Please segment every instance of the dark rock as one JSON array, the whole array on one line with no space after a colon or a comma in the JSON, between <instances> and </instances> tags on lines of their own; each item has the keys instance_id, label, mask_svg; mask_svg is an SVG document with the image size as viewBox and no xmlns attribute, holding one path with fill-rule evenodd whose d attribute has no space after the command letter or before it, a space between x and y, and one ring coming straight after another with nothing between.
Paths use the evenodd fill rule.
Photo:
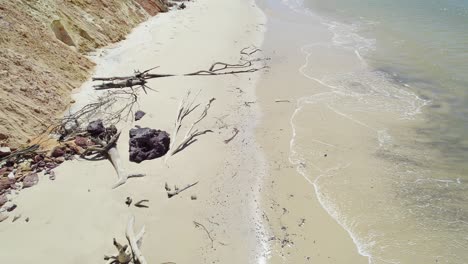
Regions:
<instances>
[{"instance_id":1,"label":"dark rock","mask_svg":"<svg viewBox=\"0 0 468 264\"><path fill-rule=\"evenodd\" d=\"M49 162L46 164L46 168L51 169L58 167L56 166L58 165L54 162Z\"/></svg>"},{"instance_id":2,"label":"dark rock","mask_svg":"<svg viewBox=\"0 0 468 264\"><path fill-rule=\"evenodd\" d=\"M28 188L33 186L37 184L39 180L37 173L33 173L28 175L23 179L23 188Z\"/></svg>"},{"instance_id":3,"label":"dark rock","mask_svg":"<svg viewBox=\"0 0 468 264\"><path fill-rule=\"evenodd\" d=\"M76 145L81 147L84 148L92 144L89 139L84 137L78 136L77 136L74 141Z\"/></svg>"},{"instance_id":4,"label":"dark rock","mask_svg":"<svg viewBox=\"0 0 468 264\"><path fill-rule=\"evenodd\" d=\"M44 155L40 154L39 154L34 157L34 161L37 163L39 163L44 160Z\"/></svg>"},{"instance_id":5,"label":"dark rock","mask_svg":"<svg viewBox=\"0 0 468 264\"><path fill-rule=\"evenodd\" d=\"M147 128L136 128L130 130L130 139L129 143L130 147L129 151L130 157L130 161L134 162L139 163L145 160L149 160L154 159L160 157L164 155L168 152L170 143L170 138L168 133L164 131Z\"/></svg>"},{"instance_id":6,"label":"dark rock","mask_svg":"<svg viewBox=\"0 0 468 264\"><path fill-rule=\"evenodd\" d=\"M102 120L98 119L100 120L96 120L89 123L87 127L87 131L91 136L96 137L100 135L106 131L106 130L102 122Z\"/></svg>"},{"instance_id":7,"label":"dark rock","mask_svg":"<svg viewBox=\"0 0 468 264\"><path fill-rule=\"evenodd\" d=\"M135 121L137 121L144 117L146 113L140 110L138 110L135 114Z\"/></svg>"},{"instance_id":8,"label":"dark rock","mask_svg":"<svg viewBox=\"0 0 468 264\"><path fill-rule=\"evenodd\" d=\"M17 205L11 202L8 202L4 204L3 208L7 210L9 212L13 211L17 206Z\"/></svg>"},{"instance_id":9,"label":"dark rock","mask_svg":"<svg viewBox=\"0 0 468 264\"><path fill-rule=\"evenodd\" d=\"M65 153L65 151L60 147L56 147L52 150L51 155L53 157L60 157L64 155Z\"/></svg>"},{"instance_id":10,"label":"dark rock","mask_svg":"<svg viewBox=\"0 0 468 264\"><path fill-rule=\"evenodd\" d=\"M186 7L185 3L183 3L179 5L179 9L185 9Z\"/></svg>"}]
</instances>

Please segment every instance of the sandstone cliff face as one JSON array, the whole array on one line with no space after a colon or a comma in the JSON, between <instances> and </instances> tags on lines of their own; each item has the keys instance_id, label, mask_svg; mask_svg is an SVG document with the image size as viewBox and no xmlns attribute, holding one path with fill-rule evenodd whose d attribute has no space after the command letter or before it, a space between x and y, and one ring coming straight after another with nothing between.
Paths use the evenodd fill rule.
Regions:
<instances>
[{"instance_id":1,"label":"sandstone cliff face","mask_svg":"<svg viewBox=\"0 0 468 264\"><path fill-rule=\"evenodd\" d=\"M70 94L73 89L78 87L87 79L93 68L94 64L83 55L88 52L111 43L124 39L131 29L150 16L167 11L167 6L160 0L0 0L0 143L15 146L25 143L27 139L35 136L45 131L70 103Z\"/></svg>"}]
</instances>

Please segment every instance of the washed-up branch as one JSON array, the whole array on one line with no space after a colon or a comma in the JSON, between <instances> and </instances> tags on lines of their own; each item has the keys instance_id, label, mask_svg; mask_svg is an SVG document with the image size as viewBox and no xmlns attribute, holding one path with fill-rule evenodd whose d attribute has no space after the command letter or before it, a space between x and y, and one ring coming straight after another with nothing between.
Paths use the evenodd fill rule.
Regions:
<instances>
[{"instance_id":1,"label":"washed-up branch","mask_svg":"<svg viewBox=\"0 0 468 264\"><path fill-rule=\"evenodd\" d=\"M170 198L177 195L186 190L198 184L198 180L196 183L190 184L185 187L181 189L178 189L178 187L174 187L174 191L172 191L168 186L166 182L165 188L167 192L168 198Z\"/></svg>"},{"instance_id":2,"label":"washed-up branch","mask_svg":"<svg viewBox=\"0 0 468 264\"><path fill-rule=\"evenodd\" d=\"M204 110L200 114L198 118L194 121L186 132L184 138L177 144L177 137L184 121L192 113L200 106L200 104L194 104L200 92L200 91L192 98L190 89L186 95L181 101L178 108L175 122L172 142L170 147L171 151L169 155L166 156L165 161L167 161L168 157L173 155L181 151L190 145L197 141L197 137L210 132L214 132L211 130L200 130L195 128L197 124L203 120L207 115L212 103L216 98L212 98L206 103Z\"/></svg>"},{"instance_id":3,"label":"washed-up branch","mask_svg":"<svg viewBox=\"0 0 468 264\"><path fill-rule=\"evenodd\" d=\"M128 245L122 245L117 242L115 238L113 239L113 243L117 250L118 250L118 254L113 256L104 256L104 260L107 260L107 264L148 264L140 249L142 242L143 236L145 233L145 225L135 236L134 229L134 223L135 219L134 216L131 216L127 225L126 232L125 232Z\"/></svg>"},{"instance_id":4,"label":"washed-up branch","mask_svg":"<svg viewBox=\"0 0 468 264\"><path fill-rule=\"evenodd\" d=\"M193 72L179 75L175 74L154 74L149 72L159 67L151 68L142 72L138 71L134 71L134 75L128 76L100 77L91 78L94 81L102 81L102 83L92 86L97 90L103 90L119 88L131 88L137 86L142 88L146 94L146 89L152 89L146 85L149 79L177 76L207 76L222 75L246 73L252 73L266 68L266 65L255 65L266 59L249 59L250 56L257 52L261 51L260 49L253 47L246 47L240 51L240 54L246 56L242 56L239 63L214 62L208 69L200 70Z\"/></svg>"}]
</instances>

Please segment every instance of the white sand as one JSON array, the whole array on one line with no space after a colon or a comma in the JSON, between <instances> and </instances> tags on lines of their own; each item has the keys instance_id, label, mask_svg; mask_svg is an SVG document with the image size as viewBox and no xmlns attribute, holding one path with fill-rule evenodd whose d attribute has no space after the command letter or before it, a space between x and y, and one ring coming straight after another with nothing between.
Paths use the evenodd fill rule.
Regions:
<instances>
[{"instance_id":1,"label":"white sand","mask_svg":"<svg viewBox=\"0 0 468 264\"><path fill-rule=\"evenodd\" d=\"M117 177L109 161L92 162L76 160L58 167L56 180L41 179L39 185L23 191L14 202L19 206L15 211L23 217L14 223L9 220L0 224L0 259L2 263L104 263L103 256L116 253L111 241L114 237L123 242L126 224L131 214L136 216L136 228L147 225L142 250L150 263L174 262L179 263L257 263L262 261L262 227L259 223L258 199L261 183L263 161L255 147L253 130L257 117L256 106L246 107L244 101L255 101L254 86L258 73L234 76L182 78L176 77L152 80L149 85L157 90L141 97L140 108L148 114L137 124L172 132L175 115L179 101L188 89L201 90L199 100L203 103L212 97L216 98L207 118L199 124L201 129L212 129L214 133L201 136L197 142L168 160L168 167L159 159L136 164L128 162L128 130L135 124L127 123L121 125L122 133L118 147L128 171L146 173L147 177L130 179L126 184L116 190L109 189ZM136 29L127 39L111 49L105 51L103 56L97 59L96 75L127 75L135 69L143 70L159 65L158 73L181 73L205 69L215 61L238 62L241 48L251 45L261 46L263 35L265 18L251 0L234 1L198 0L187 4L188 8L159 15ZM167 199L163 183L182 186L199 180L198 185L174 198ZM90 101L94 96L87 82L76 97L78 106ZM128 195L134 200L149 199L149 208L127 207L124 202ZM193 220L206 226L214 240L213 246L205 230L194 227ZM241 131L229 145L223 141L231 136L234 126ZM194 193L199 198L193 201L189 198ZM221 119L228 126L224 126L217 118Z\"/></svg>"}]
</instances>

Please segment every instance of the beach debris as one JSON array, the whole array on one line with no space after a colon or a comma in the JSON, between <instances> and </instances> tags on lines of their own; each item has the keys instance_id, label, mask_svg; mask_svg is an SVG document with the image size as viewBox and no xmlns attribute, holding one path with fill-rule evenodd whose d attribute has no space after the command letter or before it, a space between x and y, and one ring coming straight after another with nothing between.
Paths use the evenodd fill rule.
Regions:
<instances>
[{"instance_id":1,"label":"beach debris","mask_svg":"<svg viewBox=\"0 0 468 264\"><path fill-rule=\"evenodd\" d=\"M287 99L276 99L275 101L276 103L287 102L289 103L291 101Z\"/></svg>"},{"instance_id":2,"label":"beach debris","mask_svg":"<svg viewBox=\"0 0 468 264\"><path fill-rule=\"evenodd\" d=\"M131 216L127 225L126 232L126 237L128 244L123 245L117 242L117 241L114 237L113 242L114 245L118 251L117 255L109 256L104 256L104 260L107 260L107 264L148 264L142 253L140 249L142 242L143 236L145 232L145 225L135 236L134 229L134 224L135 220L134 216Z\"/></svg>"},{"instance_id":3,"label":"beach debris","mask_svg":"<svg viewBox=\"0 0 468 264\"><path fill-rule=\"evenodd\" d=\"M108 158L111 162L115 169L117 173L118 179L112 188L116 188L125 183L128 178L135 177L142 177L146 175L142 174L130 174L126 172L121 161L119 152L118 152L116 144L119 138L120 134L114 126L112 126L102 129L103 125L101 120L97 120L90 123L88 127L88 132L92 134L91 140L98 146L90 146L83 152L81 156L86 159L93 160L93 158L87 158L88 155L96 155L102 157Z\"/></svg>"},{"instance_id":4,"label":"beach debris","mask_svg":"<svg viewBox=\"0 0 468 264\"><path fill-rule=\"evenodd\" d=\"M241 57L238 63L233 63L215 62L206 70L201 70L181 75L184 76L210 76L245 73L252 73L267 68L265 64L259 65L262 61L269 60L260 58L250 59L250 56L261 50L254 47L248 47L241 50ZM146 85L148 79L150 79L177 76L176 74L153 74L149 72L159 67L157 66L141 72L139 70L135 70L133 75L129 76L99 77L92 78L92 81L102 81L102 83L93 86L95 90L100 90L120 88L131 88L135 86L140 86L146 94L147 93L146 89L153 90ZM179 7L186 6L183 2Z\"/></svg>"},{"instance_id":5,"label":"beach debris","mask_svg":"<svg viewBox=\"0 0 468 264\"><path fill-rule=\"evenodd\" d=\"M172 143L170 148L171 150L170 154L165 157L165 163L169 157L181 151L198 140L197 137L213 131L208 129L206 130L200 130L194 127L206 117L211 106L212 102L216 100L215 98L211 98L206 104L203 110L195 121L194 121L186 132L183 139L177 144L177 137L184 121L192 113L201 105L199 104L194 105L197 98L201 91L200 89L192 98L191 94L191 90L188 90L185 97L181 101L178 108L177 113L176 120L174 126L173 138Z\"/></svg>"},{"instance_id":6,"label":"beach debris","mask_svg":"<svg viewBox=\"0 0 468 264\"><path fill-rule=\"evenodd\" d=\"M256 103L255 101L248 101L244 102L244 105L248 107L250 107L250 105Z\"/></svg>"},{"instance_id":7,"label":"beach debris","mask_svg":"<svg viewBox=\"0 0 468 264\"><path fill-rule=\"evenodd\" d=\"M165 186L165 190L167 191L171 191L171 189L166 181Z\"/></svg>"},{"instance_id":8,"label":"beach debris","mask_svg":"<svg viewBox=\"0 0 468 264\"><path fill-rule=\"evenodd\" d=\"M135 121L138 121L143 118L146 114L146 113L140 110L139 109L136 113L135 111Z\"/></svg>"},{"instance_id":9,"label":"beach debris","mask_svg":"<svg viewBox=\"0 0 468 264\"><path fill-rule=\"evenodd\" d=\"M186 190L196 185L197 183L198 185L198 180L197 182L190 184L185 187L181 189L180 189L176 186L174 186L174 191L171 191L170 188L167 192L168 198L172 198L172 197L177 195Z\"/></svg>"},{"instance_id":10,"label":"beach debris","mask_svg":"<svg viewBox=\"0 0 468 264\"><path fill-rule=\"evenodd\" d=\"M154 159L160 157L164 155L169 151L170 139L169 135L166 131L157 130L149 128L144 128L136 127L138 128L131 129L129 133L130 134L129 149L129 157L131 162L139 163L145 160L149 160Z\"/></svg>"},{"instance_id":11,"label":"beach debris","mask_svg":"<svg viewBox=\"0 0 468 264\"><path fill-rule=\"evenodd\" d=\"M49 175L49 179L52 180L52 181L56 179L55 172L51 170L50 170L46 172L46 175Z\"/></svg>"},{"instance_id":12,"label":"beach debris","mask_svg":"<svg viewBox=\"0 0 468 264\"><path fill-rule=\"evenodd\" d=\"M299 223L298 226L301 227L305 224L306 219L305 218L301 218Z\"/></svg>"},{"instance_id":13,"label":"beach debris","mask_svg":"<svg viewBox=\"0 0 468 264\"><path fill-rule=\"evenodd\" d=\"M225 140L224 141L225 144L231 143L229 142L231 141L237 136L240 131L236 128L233 128L233 132L234 132L232 136L229 138Z\"/></svg>"},{"instance_id":14,"label":"beach debris","mask_svg":"<svg viewBox=\"0 0 468 264\"><path fill-rule=\"evenodd\" d=\"M12 202L8 202L4 204L2 208L6 210L8 212L10 212L14 210L15 208L16 210L17 205Z\"/></svg>"},{"instance_id":15,"label":"beach debris","mask_svg":"<svg viewBox=\"0 0 468 264\"><path fill-rule=\"evenodd\" d=\"M117 242L115 238L113 240L113 244L116 248L118 250L118 254L115 256L104 256L104 260L108 260L107 264L108 263L113 264L113 263L120 264L126 264L131 262L132 261L132 257L130 252L127 252L128 246L129 245L126 245L122 246L121 244Z\"/></svg>"},{"instance_id":16,"label":"beach debris","mask_svg":"<svg viewBox=\"0 0 468 264\"><path fill-rule=\"evenodd\" d=\"M200 228L200 229L204 230L210 240L211 244L211 247L214 248L214 242L215 242L212 236L211 237L211 232L209 231L208 230L204 225L196 221L193 221L194 224L196 228ZM219 244L224 246L227 244L218 241L217 243L219 243Z\"/></svg>"},{"instance_id":17,"label":"beach debris","mask_svg":"<svg viewBox=\"0 0 468 264\"><path fill-rule=\"evenodd\" d=\"M134 206L140 208L147 208L149 207L145 204L142 203L146 203L150 201L145 199L144 199L142 200L141 200L135 203Z\"/></svg>"},{"instance_id":18,"label":"beach debris","mask_svg":"<svg viewBox=\"0 0 468 264\"><path fill-rule=\"evenodd\" d=\"M261 49L258 48L254 46L251 46L243 48L240 52L242 55L245 55L249 56L257 52L261 52Z\"/></svg>"},{"instance_id":19,"label":"beach debris","mask_svg":"<svg viewBox=\"0 0 468 264\"><path fill-rule=\"evenodd\" d=\"M185 9L186 7L185 3L181 3L178 7L178 9Z\"/></svg>"},{"instance_id":20,"label":"beach debris","mask_svg":"<svg viewBox=\"0 0 468 264\"><path fill-rule=\"evenodd\" d=\"M132 198L130 197L126 197L126 199L125 204L129 207L132 203Z\"/></svg>"},{"instance_id":21,"label":"beach debris","mask_svg":"<svg viewBox=\"0 0 468 264\"><path fill-rule=\"evenodd\" d=\"M16 214L18 215L15 215L12 221L13 222L17 221L20 217L21 218L22 215L20 214Z\"/></svg>"},{"instance_id":22,"label":"beach debris","mask_svg":"<svg viewBox=\"0 0 468 264\"><path fill-rule=\"evenodd\" d=\"M195 195L191 195L191 200L197 200L197 196Z\"/></svg>"},{"instance_id":23,"label":"beach debris","mask_svg":"<svg viewBox=\"0 0 468 264\"><path fill-rule=\"evenodd\" d=\"M30 218L28 216L25 220L25 222L29 222Z\"/></svg>"}]
</instances>

